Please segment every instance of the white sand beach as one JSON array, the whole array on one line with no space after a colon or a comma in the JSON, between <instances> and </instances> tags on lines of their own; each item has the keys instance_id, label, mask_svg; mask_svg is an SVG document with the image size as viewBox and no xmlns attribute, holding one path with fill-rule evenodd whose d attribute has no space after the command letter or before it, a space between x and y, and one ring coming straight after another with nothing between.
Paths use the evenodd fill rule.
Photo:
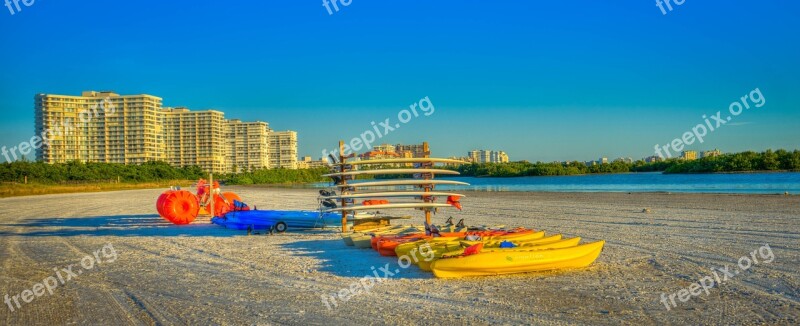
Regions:
<instances>
[{"instance_id":1,"label":"white sand beach","mask_svg":"<svg viewBox=\"0 0 800 326\"><path fill-rule=\"evenodd\" d=\"M593 266L581 270L448 280L438 279L413 267L404 269L370 290L328 308L321 300L322 295L333 295L387 264L396 269L397 260L344 245L335 230L312 232L246 236L245 232L222 229L202 217L189 226L174 226L159 217L153 205L161 190L137 190L116 192L51 195L0 199L0 296L16 296L64 269L88 256L107 260L60 284L52 291L19 306L4 303L0 311L0 324L13 325L91 324L98 325L210 324L233 325L357 325L370 324L487 325L510 324L560 325L652 325L656 324L697 325L797 325L800 321L800 196L637 193L466 193L463 212L447 211L434 217L439 224L449 216L466 219L468 224L499 224L530 227L590 241L607 240L606 248ZM245 187L229 187L260 209L316 209L316 190ZM725 282L668 310L660 298L686 288L725 266L740 272ZM774 256L771 261L755 255L759 262L745 271L736 266L739 259L768 244ZM116 260L109 259L101 249L112 245ZM422 223L421 213L409 211L419 217L405 223Z\"/></svg>"}]
</instances>

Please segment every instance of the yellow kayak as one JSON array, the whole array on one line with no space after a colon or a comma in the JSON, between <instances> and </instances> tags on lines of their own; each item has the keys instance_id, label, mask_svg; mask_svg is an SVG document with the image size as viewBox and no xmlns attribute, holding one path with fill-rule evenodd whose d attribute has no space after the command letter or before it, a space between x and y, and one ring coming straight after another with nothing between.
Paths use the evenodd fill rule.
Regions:
<instances>
[{"instance_id":1,"label":"yellow kayak","mask_svg":"<svg viewBox=\"0 0 800 326\"><path fill-rule=\"evenodd\" d=\"M428 239L411 242L398 245L395 251L398 257L405 256L416 250L418 252L420 246L427 244L432 248L437 248L441 246L448 247L454 247L459 246L460 242L464 241L464 237L438 237L436 238ZM496 236L486 236L482 238L482 240L475 242L496 243L499 245L500 242L505 241L520 242L540 239L545 236L545 231L539 231L539 232L516 234L512 234Z\"/></svg>"},{"instance_id":2,"label":"yellow kayak","mask_svg":"<svg viewBox=\"0 0 800 326\"><path fill-rule=\"evenodd\" d=\"M434 261L430 267L437 278L456 278L472 276L479 276L509 274L562 269L586 267L595 261L599 256L603 248L605 241L591 243L569 248L541 250L500 250L492 252L483 252L469 256L454 258L445 258Z\"/></svg>"},{"instance_id":3,"label":"yellow kayak","mask_svg":"<svg viewBox=\"0 0 800 326\"><path fill-rule=\"evenodd\" d=\"M492 247L488 248L484 247L481 252L513 252L517 251L522 252L537 250L558 249L576 247L580 242L581 238L579 237L568 239L562 239L561 235L550 236L536 241L532 241L516 248L506 248ZM424 271L431 271L431 266L434 261L447 257L458 256L463 254L467 246L461 246L461 247L447 251L434 251L432 259L421 258L417 263L418 267ZM425 256L431 257L430 253Z\"/></svg>"}]
</instances>

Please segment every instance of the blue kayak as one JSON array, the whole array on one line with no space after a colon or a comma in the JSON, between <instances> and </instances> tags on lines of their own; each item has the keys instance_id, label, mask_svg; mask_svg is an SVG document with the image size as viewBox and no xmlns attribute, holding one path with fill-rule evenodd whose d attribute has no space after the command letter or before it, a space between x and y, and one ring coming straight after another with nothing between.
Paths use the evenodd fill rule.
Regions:
<instances>
[{"instance_id":1,"label":"blue kayak","mask_svg":"<svg viewBox=\"0 0 800 326\"><path fill-rule=\"evenodd\" d=\"M219 225L229 229L238 230L245 230L249 229L256 230L268 230L274 226L270 223L247 223L243 221L233 218L213 217L211 220L213 224Z\"/></svg>"},{"instance_id":2,"label":"blue kayak","mask_svg":"<svg viewBox=\"0 0 800 326\"><path fill-rule=\"evenodd\" d=\"M319 211L291 211L269 210L251 210L249 211L233 211L226 214L221 218L211 219L215 224L222 225L230 229L244 230L251 228L254 230L267 230L274 227L279 231L283 231L287 228L296 229L307 229L329 227L341 227L341 214L335 213L325 213L321 215Z\"/></svg>"}]
</instances>

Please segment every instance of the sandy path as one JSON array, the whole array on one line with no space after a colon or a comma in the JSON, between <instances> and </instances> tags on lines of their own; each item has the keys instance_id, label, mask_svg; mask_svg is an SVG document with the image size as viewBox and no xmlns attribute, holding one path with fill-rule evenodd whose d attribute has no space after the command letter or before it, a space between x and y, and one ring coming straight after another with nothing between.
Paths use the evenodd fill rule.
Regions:
<instances>
[{"instance_id":1,"label":"sandy path","mask_svg":"<svg viewBox=\"0 0 800 326\"><path fill-rule=\"evenodd\" d=\"M111 243L118 259L98 265L44 295L11 311L5 303L0 311L0 324L67 324L145 325L158 324L515 324L800 324L800 196L570 193L467 193L464 213L441 214L435 218L440 223L449 215L466 218L468 224L500 224L528 226L570 236L581 236L587 241L607 239L607 246L595 265L585 270L457 280L438 280L411 267L375 286L371 291L327 308L320 297L333 294L386 265L398 270L397 260L345 246L332 231L250 237L208 224L206 219L185 227L172 226L157 216L153 208L158 189L103 193L56 195L0 199L0 285L1 295L15 296L48 277ZM709 268L735 267L738 259L769 243L775 260L753 266L713 289L667 310L660 299L712 274ZM254 188L230 189L264 209L315 208L313 190ZM652 209L650 214L641 213L645 206Z\"/></svg>"}]
</instances>

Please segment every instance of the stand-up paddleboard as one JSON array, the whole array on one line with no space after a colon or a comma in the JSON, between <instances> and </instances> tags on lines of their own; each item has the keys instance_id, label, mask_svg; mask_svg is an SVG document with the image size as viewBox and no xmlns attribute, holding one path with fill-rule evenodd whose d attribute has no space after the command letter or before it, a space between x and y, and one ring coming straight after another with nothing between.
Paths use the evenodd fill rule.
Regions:
<instances>
[{"instance_id":1,"label":"stand-up paddleboard","mask_svg":"<svg viewBox=\"0 0 800 326\"><path fill-rule=\"evenodd\" d=\"M433 163L456 164L470 164L470 162L463 161L459 160L450 159L432 158L400 158L396 159L384 159L368 160L356 161L344 163L337 163L333 165L361 165L384 164L392 164L415 163Z\"/></svg>"},{"instance_id":2,"label":"stand-up paddleboard","mask_svg":"<svg viewBox=\"0 0 800 326\"><path fill-rule=\"evenodd\" d=\"M369 198L380 198L403 197L416 197L437 196L446 197L450 196L467 197L461 194L441 192L420 192L416 191L414 192L384 192L364 193L344 195L332 196L323 196L319 198L324 199L331 199L335 200L344 199Z\"/></svg>"},{"instance_id":3,"label":"stand-up paddleboard","mask_svg":"<svg viewBox=\"0 0 800 326\"><path fill-rule=\"evenodd\" d=\"M376 181L369 182L349 183L346 185L337 185L338 188L352 188L375 187L398 186L424 186L447 185L470 185L467 183L458 181L446 180L437 180L398 180Z\"/></svg>"},{"instance_id":4,"label":"stand-up paddleboard","mask_svg":"<svg viewBox=\"0 0 800 326\"><path fill-rule=\"evenodd\" d=\"M347 212L360 211L371 210L394 209L407 209L411 208L428 209L441 208L454 207L450 204L430 203L399 203L397 204L369 205L361 205L346 207L341 207L323 210L324 213L338 212L349 211Z\"/></svg>"},{"instance_id":5,"label":"stand-up paddleboard","mask_svg":"<svg viewBox=\"0 0 800 326\"><path fill-rule=\"evenodd\" d=\"M421 169L408 168L404 169L388 169L368 170L364 170L345 172L341 172L326 174L322 177L338 177L345 176L368 175L377 175L400 174L418 174L460 175L460 173L456 171L440 169Z\"/></svg>"},{"instance_id":6,"label":"stand-up paddleboard","mask_svg":"<svg viewBox=\"0 0 800 326\"><path fill-rule=\"evenodd\" d=\"M354 219L352 216L348 216L347 220L353 222L351 221L364 222L374 221L393 220L405 220L412 219L412 217L410 216L379 216L371 215L363 217L358 217L362 215L357 215Z\"/></svg>"}]
</instances>

